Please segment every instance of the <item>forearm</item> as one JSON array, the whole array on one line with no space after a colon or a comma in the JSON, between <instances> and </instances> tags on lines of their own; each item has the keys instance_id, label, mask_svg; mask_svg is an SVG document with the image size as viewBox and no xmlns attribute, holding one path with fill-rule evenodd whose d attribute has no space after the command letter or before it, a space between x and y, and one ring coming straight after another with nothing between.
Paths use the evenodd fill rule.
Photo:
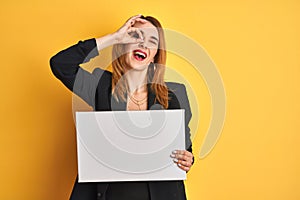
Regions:
<instances>
[{"instance_id":1,"label":"forearm","mask_svg":"<svg viewBox=\"0 0 300 200\"><path fill-rule=\"evenodd\" d=\"M65 75L69 76L75 74L76 74L80 64L87 62L92 58L98 55L98 51L99 51L109 46L113 45L117 43L116 35L114 32L113 34L109 34L99 38L86 40L85 41L81 41L76 44L61 51L51 58L50 62L51 68L54 74L60 79Z\"/></svg>"},{"instance_id":2,"label":"forearm","mask_svg":"<svg viewBox=\"0 0 300 200\"><path fill-rule=\"evenodd\" d=\"M117 37L116 33L112 33L114 34L109 34L99 38L94 39L96 40L96 43L98 51L99 51L105 48L113 45L118 43Z\"/></svg>"},{"instance_id":3,"label":"forearm","mask_svg":"<svg viewBox=\"0 0 300 200\"><path fill-rule=\"evenodd\" d=\"M85 62L87 62L92 58L98 55L98 51L97 51L95 39L90 39L85 41L81 41L76 44L61 51L54 56L50 59L50 63L51 69L54 75L59 79L63 81L64 78L69 78L73 76L76 76L76 74L79 68L79 65Z\"/></svg>"}]
</instances>

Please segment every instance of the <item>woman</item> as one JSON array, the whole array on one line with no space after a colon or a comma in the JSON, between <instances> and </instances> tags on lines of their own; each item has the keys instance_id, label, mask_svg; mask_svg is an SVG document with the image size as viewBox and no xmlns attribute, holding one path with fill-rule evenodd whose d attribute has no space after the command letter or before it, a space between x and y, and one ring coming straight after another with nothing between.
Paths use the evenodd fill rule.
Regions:
<instances>
[{"instance_id":1,"label":"woman","mask_svg":"<svg viewBox=\"0 0 300 200\"><path fill-rule=\"evenodd\" d=\"M192 148L190 140L190 130L188 126L191 116L189 104L186 93L185 87L181 84L164 82L164 76L166 57L164 32L159 22L154 18L149 16L145 17L138 15L130 18L117 32L95 39L90 39L79 43L68 48L60 52L51 58L50 63L52 71L56 77L62 81L65 86L78 95L97 111L126 110L173 109L185 108L186 136L186 150L175 150L171 155L171 159L183 170L188 172L193 162ZM151 181L129 182L99 183L78 183L76 179L70 199L77 200L101 199L110 200L170 200L181 200L186 199L185 191L183 181ZM99 51L113 44L113 52L112 73L98 68L91 73L84 70L79 65L98 55Z\"/></svg>"}]
</instances>

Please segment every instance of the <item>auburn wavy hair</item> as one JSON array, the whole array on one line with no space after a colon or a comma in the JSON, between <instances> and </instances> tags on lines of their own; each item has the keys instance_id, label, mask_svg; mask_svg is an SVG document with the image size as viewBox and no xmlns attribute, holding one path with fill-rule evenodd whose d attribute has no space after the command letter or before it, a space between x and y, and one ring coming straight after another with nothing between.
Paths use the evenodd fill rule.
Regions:
<instances>
[{"instance_id":1,"label":"auburn wavy hair","mask_svg":"<svg viewBox=\"0 0 300 200\"><path fill-rule=\"evenodd\" d=\"M156 97L155 100L159 102L166 110L168 107L168 89L164 81L165 70L166 58L166 49L165 38L164 34L163 29L160 23L156 18L149 16L146 17L142 16L141 18L146 20L153 24L157 29L159 37L158 47L157 52L154 58L154 63L152 63L148 66L147 77L147 83L151 84L151 90L155 93ZM126 93L128 93L129 89L127 82L123 76L125 72L125 67L127 64L125 58L126 54L124 54L125 50L126 44L117 44L113 46L112 53L113 62L112 63L112 94L114 98L118 101L123 100L121 101L126 101Z\"/></svg>"}]
</instances>

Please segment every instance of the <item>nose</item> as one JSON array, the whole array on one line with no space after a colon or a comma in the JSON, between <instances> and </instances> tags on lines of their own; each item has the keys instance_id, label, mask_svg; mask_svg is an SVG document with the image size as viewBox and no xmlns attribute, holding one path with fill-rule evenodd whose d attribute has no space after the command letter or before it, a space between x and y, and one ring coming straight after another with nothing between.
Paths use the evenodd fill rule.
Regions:
<instances>
[{"instance_id":1,"label":"nose","mask_svg":"<svg viewBox=\"0 0 300 200\"><path fill-rule=\"evenodd\" d=\"M144 42L142 42L137 45L141 48L143 48L147 49L147 47Z\"/></svg>"}]
</instances>

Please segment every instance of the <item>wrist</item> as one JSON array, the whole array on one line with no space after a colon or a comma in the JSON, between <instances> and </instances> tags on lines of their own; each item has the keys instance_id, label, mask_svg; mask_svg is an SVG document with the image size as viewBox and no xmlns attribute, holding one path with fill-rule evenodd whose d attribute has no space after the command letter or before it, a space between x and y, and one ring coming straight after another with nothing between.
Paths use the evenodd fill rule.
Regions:
<instances>
[{"instance_id":1,"label":"wrist","mask_svg":"<svg viewBox=\"0 0 300 200\"><path fill-rule=\"evenodd\" d=\"M109 34L102 37L94 39L96 40L96 42L98 50L104 49L105 48L109 46L111 46L117 43L116 35L114 34Z\"/></svg>"},{"instance_id":2,"label":"wrist","mask_svg":"<svg viewBox=\"0 0 300 200\"><path fill-rule=\"evenodd\" d=\"M110 35L112 45L120 43L120 36L119 38L118 32L115 32L111 34Z\"/></svg>"}]
</instances>

